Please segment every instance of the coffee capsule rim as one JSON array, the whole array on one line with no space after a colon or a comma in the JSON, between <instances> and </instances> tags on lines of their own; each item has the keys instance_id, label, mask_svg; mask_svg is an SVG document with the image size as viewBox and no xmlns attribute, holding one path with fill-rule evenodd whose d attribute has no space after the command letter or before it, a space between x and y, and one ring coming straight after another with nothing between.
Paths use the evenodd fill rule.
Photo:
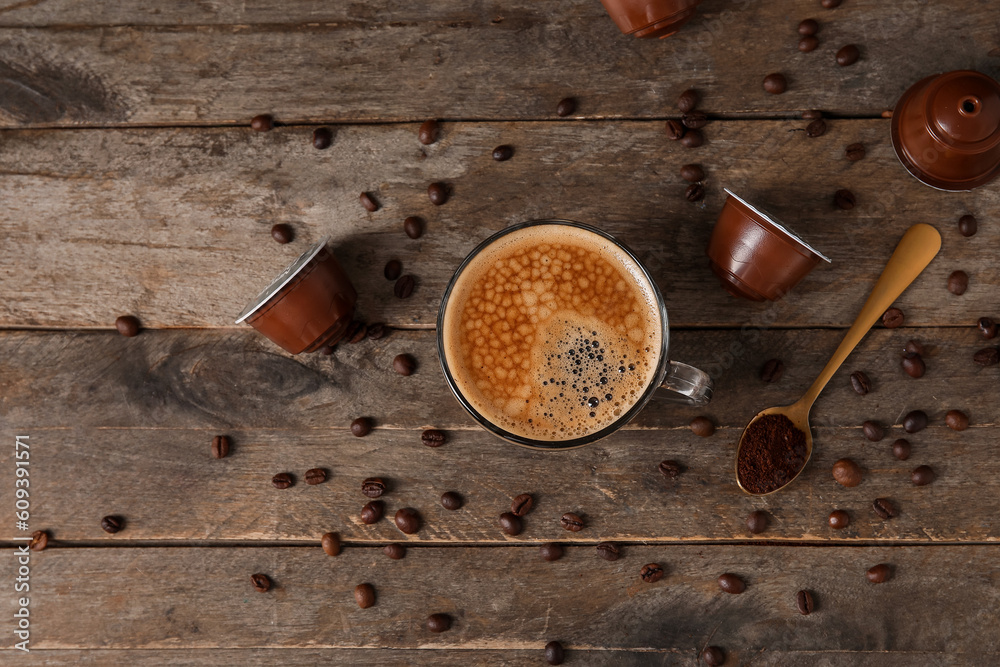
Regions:
<instances>
[{"instance_id":1,"label":"coffee capsule rim","mask_svg":"<svg viewBox=\"0 0 1000 667\"><path fill-rule=\"evenodd\" d=\"M765 212L738 195L728 188L724 188L724 191L731 197L748 208L754 213L762 218L766 222L773 226L776 230L783 233L790 239L818 257L828 263L832 263L831 259L805 241L802 237L790 229L790 227L780 221L772 215Z\"/></svg>"},{"instance_id":2,"label":"coffee capsule rim","mask_svg":"<svg viewBox=\"0 0 1000 667\"><path fill-rule=\"evenodd\" d=\"M238 324L243 322L271 300L270 299L290 282L314 259L330 240L330 236L325 236L315 243L288 265L246 306L234 322Z\"/></svg>"}]
</instances>

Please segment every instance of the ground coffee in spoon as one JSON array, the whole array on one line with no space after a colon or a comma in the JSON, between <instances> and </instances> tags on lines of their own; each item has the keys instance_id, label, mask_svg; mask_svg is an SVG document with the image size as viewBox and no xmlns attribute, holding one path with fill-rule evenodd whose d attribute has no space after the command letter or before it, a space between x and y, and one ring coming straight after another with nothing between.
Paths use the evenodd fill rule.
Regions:
<instances>
[{"instance_id":1,"label":"ground coffee in spoon","mask_svg":"<svg viewBox=\"0 0 1000 667\"><path fill-rule=\"evenodd\" d=\"M739 481L743 488L751 493L758 494L768 493L782 487L793 479L805 464L807 450L805 433L799 429L785 415L775 414L764 416L750 424L746 430L738 453L737 470Z\"/></svg>"}]
</instances>

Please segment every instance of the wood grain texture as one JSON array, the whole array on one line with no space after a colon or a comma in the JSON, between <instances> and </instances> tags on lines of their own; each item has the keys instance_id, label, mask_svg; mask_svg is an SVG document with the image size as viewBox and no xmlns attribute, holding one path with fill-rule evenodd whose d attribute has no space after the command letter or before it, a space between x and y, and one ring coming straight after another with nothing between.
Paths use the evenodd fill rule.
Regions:
<instances>
[{"instance_id":1,"label":"wood grain texture","mask_svg":"<svg viewBox=\"0 0 1000 667\"><path fill-rule=\"evenodd\" d=\"M284 121L340 121L517 118L551 118L559 99L571 94L580 100L578 114L585 117L661 117L675 112L676 96L693 85L702 92L703 108L711 112L777 114L816 108L847 115L875 115L891 107L910 83L944 70L973 68L997 75L995 17L991 3L968 0L959 6L940 0L912 0L904 4L857 0L831 11L793 1L704 2L698 18L668 40L638 40L621 34L597 1L444 2L418 5L384 0L367 3L226 4L200 3L153 8L138 2L114 3L92 12L70 2L14 2L0 12L0 104L0 122L7 125L247 123L257 113L272 112ZM820 47L809 55L797 52L797 23L810 15L821 21ZM789 80L789 91L779 97L762 91L763 76L782 70ZM859 44L863 58L852 67L838 68L833 55L843 44Z\"/></svg>"},{"instance_id":2,"label":"wood grain texture","mask_svg":"<svg viewBox=\"0 0 1000 667\"><path fill-rule=\"evenodd\" d=\"M600 226L633 247L662 287L673 326L846 326L851 323L904 230L915 222L928 222L941 229L945 243L937 259L899 301L910 325L968 325L985 315L997 316L998 275L993 250L1000 242L1000 227L990 214L1000 206L997 188L985 187L971 193L945 194L926 187L904 173L891 150L887 121L832 121L824 137L809 139L798 121L718 121L706 127L707 145L693 151L665 139L662 122L470 123L445 124L439 144L421 148L414 125L338 127L333 146L324 152L311 148L309 128L281 128L263 135L240 129L61 131L9 131L0 133L0 230L7 248L0 256L4 298L0 302L0 327L109 328L119 314L134 313L149 327L229 327L247 302L311 242L326 235L360 291L360 316L401 326L432 327L447 281L468 252L490 234L514 222L557 216ZM705 248L725 198L723 186L745 195L788 223L831 257L780 302L759 304L728 296L708 267ZM411 299L397 299L381 273L390 258L398 258L419 280ZM688 161L702 164L707 172L707 197L696 205L686 200L679 168ZM959 298L946 291L947 276L958 268L971 275L969 290ZM425 186L440 179L454 191L444 207L430 205ZM268 230L276 221L293 225L297 241L282 247L272 241ZM425 218L426 234L416 241L403 235L402 220L410 214ZM980 218L980 233L968 239L957 233L957 218L971 212ZM860 202L852 212L834 209L833 192L850 187ZM489 152L499 143L513 144L517 153L510 162L494 163ZM869 155L857 164L845 160L844 146L861 140ZM369 214L357 202L360 191L372 191L383 208Z\"/></svg>"}]
</instances>

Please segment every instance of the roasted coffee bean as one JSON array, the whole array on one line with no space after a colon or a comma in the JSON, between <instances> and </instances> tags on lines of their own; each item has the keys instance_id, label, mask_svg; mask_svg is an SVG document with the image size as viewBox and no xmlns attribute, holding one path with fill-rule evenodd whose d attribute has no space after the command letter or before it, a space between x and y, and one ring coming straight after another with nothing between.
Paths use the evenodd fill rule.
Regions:
<instances>
[{"instance_id":1,"label":"roasted coffee bean","mask_svg":"<svg viewBox=\"0 0 1000 667\"><path fill-rule=\"evenodd\" d=\"M328 356L332 354L334 350L334 346L330 345L325 345L320 348L319 352L325 356Z\"/></svg>"},{"instance_id":2,"label":"roasted coffee bean","mask_svg":"<svg viewBox=\"0 0 1000 667\"><path fill-rule=\"evenodd\" d=\"M33 551L41 551L46 549L49 537L46 531L39 530L33 532L31 538L29 545L29 549Z\"/></svg>"},{"instance_id":3,"label":"roasted coffee bean","mask_svg":"<svg viewBox=\"0 0 1000 667\"><path fill-rule=\"evenodd\" d=\"M915 410L908 413L903 419L903 427L906 432L912 434L922 430L928 425L928 416L923 410Z\"/></svg>"},{"instance_id":4,"label":"roasted coffee bean","mask_svg":"<svg viewBox=\"0 0 1000 667\"><path fill-rule=\"evenodd\" d=\"M842 4L842 0L821 0L821 5L825 8L830 9L838 7Z\"/></svg>"},{"instance_id":5,"label":"roasted coffee bean","mask_svg":"<svg viewBox=\"0 0 1000 667\"><path fill-rule=\"evenodd\" d=\"M725 573L718 577L717 582L722 591L732 594L740 594L745 591L746 586L743 580L735 574Z\"/></svg>"},{"instance_id":6,"label":"roasted coffee bean","mask_svg":"<svg viewBox=\"0 0 1000 667\"><path fill-rule=\"evenodd\" d=\"M387 486L382 478L376 477L367 478L362 482L361 489L362 494L367 497L372 499L377 498L384 494L387 490Z\"/></svg>"},{"instance_id":7,"label":"roasted coffee bean","mask_svg":"<svg viewBox=\"0 0 1000 667\"><path fill-rule=\"evenodd\" d=\"M709 418L702 416L693 418L689 425L692 432L696 435L702 437L709 437L715 432L715 426Z\"/></svg>"},{"instance_id":8,"label":"roasted coffee bean","mask_svg":"<svg viewBox=\"0 0 1000 667\"><path fill-rule=\"evenodd\" d=\"M415 286L415 279L411 274L407 274L400 277L394 284L394 295L400 299L407 299L412 293Z\"/></svg>"},{"instance_id":9,"label":"roasted coffee bean","mask_svg":"<svg viewBox=\"0 0 1000 667\"><path fill-rule=\"evenodd\" d=\"M689 182L699 182L705 180L705 174L701 166L696 164L686 164L681 167L680 174L683 179Z\"/></svg>"},{"instance_id":10,"label":"roasted coffee bean","mask_svg":"<svg viewBox=\"0 0 1000 667\"><path fill-rule=\"evenodd\" d=\"M294 233L292 229L288 224L282 223L277 223L271 229L271 236L278 244L286 244L292 241L294 237Z\"/></svg>"},{"instance_id":11,"label":"roasted coffee bean","mask_svg":"<svg viewBox=\"0 0 1000 667\"><path fill-rule=\"evenodd\" d=\"M499 520L502 530L508 535L515 536L521 533L523 529L523 524L520 518L512 513L508 512L505 512L500 515Z\"/></svg>"},{"instance_id":12,"label":"roasted coffee bean","mask_svg":"<svg viewBox=\"0 0 1000 667\"><path fill-rule=\"evenodd\" d=\"M678 109L683 113L689 113L696 108L698 100L698 93L693 89L684 90L678 99L677 104Z\"/></svg>"},{"instance_id":13,"label":"roasted coffee bean","mask_svg":"<svg viewBox=\"0 0 1000 667\"><path fill-rule=\"evenodd\" d=\"M329 556L334 557L340 554L341 548L340 538L338 533L334 532L327 532L321 536L321 546L324 552Z\"/></svg>"},{"instance_id":14,"label":"roasted coffee bean","mask_svg":"<svg viewBox=\"0 0 1000 667\"><path fill-rule=\"evenodd\" d=\"M865 395L871 391L871 382L867 375L862 371L855 371L850 377L851 384L854 391L860 395Z\"/></svg>"},{"instance_id":15,"label":"roasted coffee bean","mask_svg":"<svg viewBox=\"0 0 1000 667\"><path fill-rule=\"evenodd\" d=\"M445 492L440 499L441 504L446 510L453 511L460 509L463 504L462 498L458 493L452 492Z\"/></svg>"},{"instance_id":16,"label":"roasted coffee bean","mask_svg":"<svg viewBox=\"0 0 1000 667\"><path fill-rule=\"evenodd\" d=\"M402 268L401 262L397 260L391 260L385 265L384 272L384 276L387 280L394 281L399 278Z\"/></svg>"},{"instance_id":17,"label":"roasted coffee bean","mask_svg":"<svg viewBox=\"0 0 1000 667\"><path fill-rule=\"evenodd\" d=\"M551 543L545 543L540 546L540 554L543 560L550 562L558 560L564 555L564 550L562 546L558 544L549 542Z\"/></svg>"},{"instance_id":18,"label":"roasted coffee bean","mask_svg":"<svg viewBox=\"0 0 1000 667\"><path fill-rule=\"evenodd\" d=\"M384 323L376 323L368 326L367 337L372 340L378 340L384 337L388 332L387 328Z\"/></svg>"},{"instance_id":19,"label":"roasted coffee bean","mask_svg":"<svg viewBox=\"0 0 1000 667\"><path fill-rule=\"evenodd\" d=\"M843 510L835 510L829 515L828 522L830 527L836 530L840 530L846 528L850 522L849 514Z\"/></svg>"},{"instance_id":20,"label":"roasted coffee bean","mask_svg":"<svg viewBox=\"0 0 1000 667\"><path fill-rule=\"evenodd\" d=\"M987 347L975 352L973 356L973 361L977 364L983 367L997 365L1000 361L1000 352L997 347Z\"/></svg>"},{"instance_id":21,"label":"roasted coffee bean","mask_svg":"<svg viewBox=\"0 0 1000 667\"><path fill-rule=\"evenodd\" d=\"M922 486L927 485L934 481L935 477L935 473L931 467L926 465L921 465L914 469L911 474L912 483L917 486Z\"/></svg>"},{"instance_id":22,"label":"roasted coffee bean","mask_svg":"<svg viewBox=\"0 0 1000 667\"><path fill-rule=\"evenodd\" d=\"M765 531L768 525L768 516L766 512L757 509L749 514L746 520L746 525L749 531L753 534L759 534Z\"/></svg>"},{"instance_id":23,"label":"roasted coffee bean","mask_svg":"<svg viewBox=\"0 0 1000 667\"><path fill-rule=\"evenodd\" d=\"M766 92L773 94L782 94L787 88L787 81L783 74L779 73L773 73L766 76L763 81L763 87Z\"/></svg>"},{"instance_id":24,"label":"roasted coffee bean","mask_svg":"<svg viewBox=\"0 0 1000 667\"><path fill-rule=\"evenodd\" d=\"M891 569L889 565L882 563L874 566L867 571L866 575L869 581L876 584L886 582L891 576Z\"/></svg>"},{"instance_id":25,"label":"roasted coffee bean","mask_svg":"<svg viewBox=\"0 0 1000 667\"><path fill-rule=\"evenodd\" d=\"M832 473L835 480L844 487L852 488L860 484L862 480L862 471L859 465L851 459L844 458L836 461L832 469Z\"/></svg>"},{"instance_id":26,"label":"roasted coffee bean","mask_svg":"<svg viewBox=\"0 0 1000 667\"><path fill-rule=\"evenodd\" d=\"M583 529L584 525L583 519L574 513L566 513L560 518L560 523L565 530L573 532L578 532Z\"/></svg>"},{"instance_id":27,"label":"roasted coffee bean","mask_svg":"<svg viewBox=\"0 0 1000 667\"><path fill-rule=\"evenodd\" d=\"M597 554L603 559L607 561L615 561L619 559L620 555L620 550L618 546L612 542L601 542L596 545Z\"/></svg>"},{"instance_id":28,"label":"roasted coffee bean","mask_svg":"<svg viewBox=\"0 0 1000 667\"><path fill-rule=\"evenodd\" d=\"M369 525L376 523L382 518L384 511L384 503L379 500L374 500L369 502L362 508L360 516L363 523Z\"/></svg>"},{"instance_id":29,"label":"roasted coffee bean","mask_svg":"<svg viewBox=\"0 0 1000 667\"><path fill-rule=\"evenodd\" d=\"M684 472L683 466L678 462L671 460L665 460L660 462L658 469L663 476L669 479L674 479Z\"/></svg>"},{"instance_id":30,"label":"roasted coffee bean","mask_svg":"<svg viewBox=\"0 0 1000 667\"><path fill-rule=\"evenodd\" d=\"M725 654L720 647L710 646L704 649L701 654L701 658L703 662L710 667L719 667L725 663Z\"/></svg>"},{"instance_id":31,"label":"roasted coffee bean","mask_svg":"<svg viewBox=\"0 0 1000 667\"><path fill-rule=\"evenodd\" d=\"M957 410L950 410L946 413L945 420L946 425L953 430L958 431L963 431L967 429L969 425L969 418L964 412Z\"/></svg>"},{"instance_id":32,"label":"roasted coffee bean","mask_svg":"<svg viewBox=\"0 0 1000 667\"><path fill-rule=\"evenodd\" d=\"M966 237L970 237L976 234L978 227L977 221L975 217L967 214L962 216L959 220L958 227L961 234Z\"/></svg>"},{"instance_id":33,"label":"roasted coffee bean","mask_svg":"<svg viewBox=\"0 0 1000 667\"><path fill-rule=\"evenodd\" d=\"M873 421L868 420L862 423L863 432L865 436L869 441L876 442L882 440L885 434L882 426Z\"/></svg>"},{"instance_id":34,"label":"roasted coffee bean","mask_svg":"<svg viewBox=\"0 0 1000 667\"><path fill-rule=\"evenodd\" d=\"M317 128L314 132L312 141L314 148L321 150L327 149L332 143L332 132L327 128Z\"/></svg>"},{"instance_id":35,"label":"roasted coffee bean","mask_svg":"<svg viewBox=\"0 0 1000 667\"><path fill-rule=\"evenodd\" d=\"M704 186L700 183L693 183L688 185L685 191L685 196L688 201L695 202L702 200L704 198L705 192Z\"/></svg>"},{"instance_id":36,"label":"roasted coffee bean","mask_svg":"<svg viewBox=\"0 0 1000 667\"><path fill-rule=\"evenodd\" d=\"M400 354L395 357L393 361L393 368L395 372L403 376L411 376L416 367L416 363L412 356L405 354Z\"/></svg>"},{"instance_id":37,"label":"roasted coffee bean","mask_svg":"<svg viewBox=\"0 0 1000 667\"><path fill-rule=\"evenodd\" d=\"M418 140L421 144L426 145L432 144L437 140L439 128L438 121L430 119L423 122L418 129Z\"/></svg>"},{"instance_id":38,"label":"roasted coffee bean","mask_svg":"<svg viewBox=\"0 0 1000 667\"><path fill-rule=\"evenodd\" d=\"M363 437L370 433L372 429L372 423L370 419L364 417L360 417L351 422L350 429L353 435L357 437Z\"/></svg>"},{"instance_id":39,"label":"roasted coffee bean","mask_svg":"<svg viewBox=\"0 0 1000 667\"><path fill-rule=\"evenodd\" d=\"M681 122L674 120L668 120L665 124L667 136L670 140L679 140L686 134L686 128Z\"/></svg>"},{"instance_id":40,"label":"roasted coffee bean","mask_svg":"<svg viewBox=\"0 0 1000 667\"><path fill-rule=\"evenodd\" d=\"M847 189L839 189L834 196L834 202L837 207L842 210L850 210L854 208L856 204L856 199L853 193Z\"/></svg>"},{"instance_id":41,"label":"roasted coffee bean","mask_svg":"<svg viewBox=\"0 0 1000 667\"><path fill-rule=\"evenodd\" d=\"M903 352L904 356L921 355L925 352L924 347L920 341L911 338L904 346Z\"/></svg>"},{"instance_id":42,"label":"roasted coffee bean","mask_svg":"<svg viewBox=\"0 0 1000 667\"><path fill-rule=\"evenodd\" d=\"M396 543L387 544L383 549L383 553L392 560L400 560L404 558L406 553L406 549L403 545Z\"/></svg>"},{"instance_id":43,"label":"roasted coffee bean","mask_svg":"<svg viewBox=\"0 0 1000 667\"><path fill-rule=\"evenodd\" d=\"M564 661L564 650L560 642L556 641L551 641L546 644L545 649L545 654L546 660L549 665L561 665Z\"/></svg>"},{"instance_id":44,"label":"roasted coffee bean","mask_svg":"<svg viewBox=\"0 0 1000 667\"><path fill-rule=\"evenodd\" d=\"M406 218L405 217L403 226L405 234L412 239L417 239L423 234L423 225L421 219L415 216L410 216Z\"/></svg>"},{"instance_id":45,"label":"roasted coffee bean","mask_svg":"<svg viewBox=\"0 0 1000 667\"><path fill-rule=\"evenodd\" d=\"M819 137L825 134L827 127L825 121L822 119L818 119L810 122L806 129L806 133L808 137L813 138Z\"/></svg>"},{"instance_id":46,"label":"roasted coffee bean","mask_svg":"<svg viewBox=\"0 0 1000 667\"><path fill-rule=\"evenodd\" d=\"M529 494L520 494L513 499L511 505L511 513L519 517L526 515L532 508L533 504L533 497Z\"/></svg>"},{"instance_id":47,"label":"roasted coffee bean","mask_svg":"<svg viewBox=\"0 0 1000 667\"><path fill-rule=\"evenodd\" d=\"M574 98L569 97L561 100L557 105L556 112L559 117L565 117L573 114L576 110L577 104Z\"/></svg>"},{"instance_id":48,"label":"roasted coffee bean","mask_svg":"<svg viewBox=\"0 0 1000 667\"><path fill-rule=\"evenodd\" d=\"M836 54L836 61L839 66L849 66L857 62L860 56L860 50L855 44L850 44L842 47Z\"/></svg>"},{"instance_id":49,"label":"roasted coffee bean","mask_svg":"<svg viewBox=\"0 0 1000 667\"><path fill-rule=\"evenodd\" d=\"M271 582L268 576L262 573L252 574L250 578L253 588L258 592L263 593L267 592L271 586Z\"/></svg>"},{"instance_id":50,"label":"roasted coffee bean","mask_svg":"<svg viewBox=\"0 0 1000 667\"><path fill-rule=\"evenodd\" d=\"M977 322L977 327L983 338L988 340L995 338L1000 330L1000 326L989 317L982 317Z\"/></svg>"},{"instance_id":51,"label":"roasted coffee bean","mask_svg":"<svg viewBox=\"0 0 1000 667\"><path fill-rule=\"evenodd\" d=\"M689 129L699 129L704 127L708 122L708 118L706 113L701 111L691 111L682 115L682 124Z\"/></svg>"},{"instance_id":52,"label":"roasted coffee bean","mask_svg":"<svg viewBox=\"0 0 1000 667\"><path fill-rule=\"evenodd\" d=\"M680 140L680 143L687 148L697 148L703 144L704 138L700 130L688 130Z\"/></svg>"},{"instance_id":53,"label":"roasted coffee bean","mask_svg":"<svg viewBox=\"0 0 1000 667\"><path fill-rule=\"evenodd\" d=\"M925 374L926 368L925 363L919 354L911 354L913 355L904 356L901 361L901 366L908 375L914 378L920 378Z\"/></svg>"},{"instance_id":54,"label":"roasted coffee bean","mask_svg":"<svg viewBox=\"0 0 1000 667\"><path fill-rule=\"evenodd\" d=\"M429 429L422 432L421 439L422 443L426 446L434 448L439 447L446 443L446 438L445 433L437 429Z\"/></svg>"},{"instance_id":55,"label":"roasted coffee bean","mask_svg":"<svg viewBox=\"0 0 1000 667\"><path fill-rule=\"evenodd\" d=\"M212 454L214 458L219 459L225 458L229 454L231 442L228 436L222 435L216 435L212 441Z\"/></svg>"},{"instance_id":56,"label":"roasted coffee bean","mask_svg":"<svg viewBox=\"0 0 1000 667\"><path fill-rule=\"evenodd\" d=\"M798 49L800 52L807 53L814 51L819 45L819 40L815 36L809 35L801 38L798 44Z\"/></svg>"},{"instance_id":57,"label":"roasted coffee bean","mask_svg":"<svg viewBox=\"0 0 1000 667\"><path fill-rule=\"evenodd\" d=\"M814 600L812 595L809 591L801 590L796 594L796 605L801 615L810 615L814 610Z\"/></svg>"},{"instance_id":58,"label":"roasted coffee bean","mask_svg":"<svg viewBox=\"0 0 1000 667\"><path fill-rule=\"evenodd\" d=\"M317 485L326 481L327 477L327 472L321 468L314 468L306 471L304 478L308 486L309 485Z\"/></svg>"},{"instance_id":59,"label":"roasted coffee bean","mask_svg":"<svg viewBox=\"0 0 1000 667\"><path fill-rule=\"evenodd\" d=\"M962 295L967 291L969 280L968 276L964 271L958 270L951 273L948 278L947 287L950 292L955 295Z\"/></svg>"},{"instance_id":60,"label":"roasted coffee bean","mask_svg":"<svg viewBox=\"0 0 1000 667\"><path fill-rule=\"evenodd\" d=\"M858 161L864 158L866 154L865 146L858 141L847 146L845 150L845 155L848 160L853 162Z\"/></svg>"},{"instance_id":61,"label":"roasted coffee bean","mask_svg":"<svg viewBox=\"0 0 1000 667\"><path fill-rule=\"evenodd\" d=\"M767 383L773 383L779 381L784 373L785 367L781 360L774 358L766 361L761 368L760 375L761 380Z\"/></svg>"},{"instance_id":62,"label":"roasted coffee bean","mask_svg":"<svg viewBox=\"0 0 1000 667\"><path fill-rule=\"evenodd\" d=\"M887 498L878 498L873 501L872 507L874 512L881 518L885 520L896 516L897 514L895 507Z\"/></svg>"},{"instance_id":63,"label":"roasted coffee bean","mask_svg":"<svg viewBox=\"0 0 1000 667\"><path fill-rule=\"evenodd\" d=\"M344 341L350 344L355 344L359 343L367 337L367 326L365 323L358 321L352 321L344 335Z\"/></svg>"},{"instance_id":64,"label":"roasted coffee bean","mask_svg":"<svg viewBox=\"0 0 1000 667\"><path fill-rule=\"evenodd\" d=\"M260 114L252 118L250 125L252 130L259 132L265 132L271 130L274 126L274 121L272 116L268 114Z\"/></svg>"},{"instance_id":65,"label":"roasted coffee bean","mask_svg":"<svg viewBox=\"0 0 1000 667\"><path fill-rule=\"evenodd\" d=\"M278 473L272 477L272 485L278 489L286 489L290 487L294 484L294 478L288 473Z\"/></svg>"},{"instance_id":66,"label":"roasted coffee bean","mask_svg":"<svg viewBox=\"0 0 1000 667\"><path fill-rule=\"evenodd\" d=\"M818 22L816 20L809 18L801 21L798 27L798 34L805 36L810 36L814 35L818 32L819 28Z\"/></svg>"},{"instance_id":67,"label":"roasted coffee bean","mask_svg":"<svg viewBox=\"0 0 1000 667\"><path fill-rule=\"evenodd\" d=\"M359 197L360 202L365 209L369 212L374 212L379 209L379 205L372 195L367 192L362 192Z\"/></svg>"},{"instance_id":68,"label":"roasted coffee bean","mask_svg":"<svg viewBox=\"0 0 1000 667\"><path fill-rule=\"evenodd\" d=\"M414 534L420 529L422 521L419 514L414 508L401 508L395 513L394 521L398 529L405 534Z\"/></svg>"},{"instance_id":69,"label":"roasted coffee bean","mask_svg":"<svg viewBox=\"0 0 1000 667\"><path fill-rule=\"evenodd\" d=\"M885 311L882 317L883 327L891 329L896 328L903 325L904 321L904 314L899 308L891 307Z\"/></svg>"},{"instance_id":70,"label":"roasted coffee bean","mask_svg":"<svg viewBox=\"0 0 1000 667\"><path fill-rule=\"evenodd\" d=\"M356 602L361 609L369 608L375 604L375 593L373 587L369 584L366 583L357 585L354 591L354 597Z\"/></svg>"},{"instance_id":71,"label":"roasted coffee bean","mask_svg":"<svg viewBox=\"0 0 1000 667\"><path fill-rule=\"evenodd\" d=\"M426 622L426 627L430 632L439 633L447 631L451 626L452 621L449 615L441 613L437 613L429 616Z\"/></svg>"},{"instance_id":72,"label":"roasted coffee bean","mask_svg":"<svg viewBox=\"0 0 1000 667\"><path fill-rule=\"evenodd\" d=\"M908 440L900 438L895 441L892 446L892 452L894 457L899 460L905 460L909 458L911 451L911 446Z\"/></svg>"},{"instance_id":73,"label":"roasted coffee bean","mask_svg":"<svg viewBox=\"0 0 1000 667\"><path fill-rule=\"evenodd\" d=\"M643 566L640 571L640 578L647 583L653 583L659 581L663 576L664 572L661 566L656 563L650 563Z\"/></svg>"},{"instance_id":74,"label":"roasted coffee bean","mask_svg":"<svg viewBox=\"0 0 1000 667\"><path fill-rule=\"evenodd\" d=\"M429 185L427 191L428 197L432 204L436 206L443 205L447 201L449 193L448 188L444 183L434 182Z\"/></svg>"},{"instance_id":75,"label":"roasted coffee bean","mask_svg":"<svg viewBox=\"0 0 1000 667\"><path fill-rule=\"evenodd\" d=\"M822 110L807 110L801 113L801 118L804 120L810 120L810 121L819 119L823 117Z\"/></svg>"},{"instance_id":76,"label":"roasted coffee bean","mask_svg":"<svg viewBox=\"0 0 1000 667\"><path fill-rule=\"evenodd\" d=\"M509 145L500 145L493 149L492 154L492 158L496 161L500 162L509 160L513 156L514 152L513 148Z\"/></svg>"},{"instance_id":77,"label":"roasted coffee bean","mask_svg":"<svg viewBox=\"0 0 1000 667\"><path fill-rule=\"evenodd\" d=\"M140 324L138 319L131 315L125 315L116 317L115 326L120 335L127 337L133 337L139 334Z\"/></svg>"}]
</instances>

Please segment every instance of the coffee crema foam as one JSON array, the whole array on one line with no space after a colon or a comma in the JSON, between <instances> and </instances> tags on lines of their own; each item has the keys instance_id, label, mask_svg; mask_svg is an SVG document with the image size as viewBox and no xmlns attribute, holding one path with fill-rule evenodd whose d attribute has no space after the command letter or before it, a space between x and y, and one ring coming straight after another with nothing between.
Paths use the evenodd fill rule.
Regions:
<instances>
[{"instance_id":1,"label":"coffee crema foam","mask_svg":"<svg viewBox=\"0 0 1000 667\"><path fill-rule=\"evenodd\" d=\"M530 226L502 236L467 263L453 287L444 317L443 340L447 365L460 392L485 419L511 433L536 440L560 441L583 437L607 427L630 409L646 390L658 366L662 342L662 325L654 290L636 262L612 242L585 229L561 225Z\"/></svg>"}]
</instances>

